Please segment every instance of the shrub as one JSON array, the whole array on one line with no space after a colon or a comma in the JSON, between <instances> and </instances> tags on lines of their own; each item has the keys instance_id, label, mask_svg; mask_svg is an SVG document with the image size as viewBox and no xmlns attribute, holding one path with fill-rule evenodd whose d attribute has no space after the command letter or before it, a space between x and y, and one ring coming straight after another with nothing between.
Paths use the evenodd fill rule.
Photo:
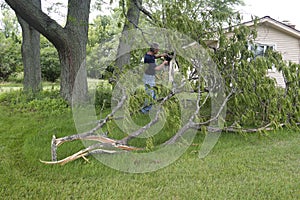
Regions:
<instances>
[{"instance_id":1,"label":"shrub","mask_svg":"<svg viewBox=\"0 0 300 200\"><path fill-rule=\"evenodd\" d=\"M110 108L111 104L112 90L111 85L106 82L102 81L104 82L101 82L97 85L95 95L95 106L97 110L101 109L102 108Z\"/></svg>"},{"instance_id":2,"label":"shrub","mask_svg":"<svg viewBox=\"0 0 300 200\"><path fill-rule=\"evenodd\" d=\"M8 78L7 81L10 82L19 83L23 83L24 77L24 72L14 72L16 73L12 73Z\"/></svg>"},{"instance_id":3,"label":"shrub","mask_svg":"<svg viewBox=\"0 0 300 200\"><path fill-rule=\"evenodd\" d=\"M54 82L60 77L60 64L58 56L57 51L51 43L44 38L42 36L41 41L41 69L42 77L45 81Z\"/></svg>"},{"instance_id":4,"label":"shrub","mask_svg":"<svg viewBox=\"0 0 300 200\"><path fill-rule=\"evenodd\" d=\"M43 91L39 93L23 93L22 89L17 91L14 91L1 94L0 97L0 103L5 105L16 111L21 112L39 112L49 114L62 114L60 113L68 112L70 109L66 101L61 98L58 90Z\"/></svg>"},{"instance_id":5,"label":"shrub","mask_svg":"<svg viewBox=\"0 0 300 200\"><path fill-rule=\"evenodd\" d=\"M10 38L2 38L4 34L0 34L1 43L0 46L0 81L7 81L10 75L14 73L19 72L22 70L22 61L20 53L20 50L21 46L19 42L14 41L14 39Z\"/></svg>"}]
</instances>

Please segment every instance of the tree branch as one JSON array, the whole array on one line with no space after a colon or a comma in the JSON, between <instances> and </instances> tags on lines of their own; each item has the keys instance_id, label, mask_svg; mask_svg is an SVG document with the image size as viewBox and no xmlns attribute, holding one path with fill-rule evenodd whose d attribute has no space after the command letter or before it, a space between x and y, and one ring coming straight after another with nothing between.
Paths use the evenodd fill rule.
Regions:
<instances>
[{"instance_id":1,"label":"tree branch","mask_svg":"<svg viewBox=\"0 0 300 200\"><path fill-rule=\"evenodd\" d=\"M157 20L153 17L151 13L144 8L140 3L141 2L136 1L138 0L133 0L134 3L139 10L148 17L152 20L156 22Z\"/></svg>"},{"instance_id":2,"label":"tree branch","mask_svg":"<svg viewBox=\"0 0 300 200\"><path fill-rule=\"evenodd\" d=\"M32 2L33 1L23 0L5 0L8 5L15 11L17 15L24 19L27 23L38 31L48 39L56 46L63 44L63 40L60 39L62 38L66 38L67 34L63 27L59 25L56 21L51 18L46 14L38 7L35 6Z\"/></svg>"},{"instance_id":3,"label":"tree branch","mask_svg":"<svg viewBox=\"0 0 300 200\"><path fill-rule=\"evenodd\" d=\"M146 125L136 131L119 141L119 143L123 144L127 144L129 140L136 137L140 135L150 128L152 126L157 123L159 119L159 115L162 109L162 105L169 99L175 95L176 94L171 92L169 95L162 99L162 100L159 105L160 107L156 113L155 118L152 120Z\"/></svg>"},{"instance_id":4,"label":"tree branch","mask_svg":"<svg viewBox=\"0 0 300 200\"><path fill-rule=\"evenodd\" d=\"M82 157L83 158L92 152L96 150L98 150L98 152L105 153L116 153L117 151L112 150L108 150L100 149L98 148L103 148L104 146L103 144L97 143L95 144L90 146L82 150L81 150L76 153L61 160L57 161L44 161L40 160L40 162L47 164L58 164L63 165L67 163L75 160Z\"/></svg>"}]
</instances>

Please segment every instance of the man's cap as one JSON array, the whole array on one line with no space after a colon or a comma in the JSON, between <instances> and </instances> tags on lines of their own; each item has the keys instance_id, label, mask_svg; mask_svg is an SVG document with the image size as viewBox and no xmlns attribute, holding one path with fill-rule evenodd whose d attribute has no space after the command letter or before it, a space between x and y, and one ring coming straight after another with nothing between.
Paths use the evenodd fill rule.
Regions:
<instances>
[{"instance_id":1,"label":"man's cap","mask_svg":"<svg viewBox=\"0 0 300 200\"><path fill-rule=\"evenodd\" d=\"M150 46L151 49L158 49L159 45L158 44L154 42L154 44L153 42Z\"/></svg>"},{"instance_id":2,"label":"man's cap","mask_svg":"<svg viewBox=\"0 0 300 200\"><path fill-rule=\"evenodd\" d=\"M152 43L150 46L150 50L153 51L156 49L159 49L159 47L158 43Z\"/></svg>"}]
</instances>

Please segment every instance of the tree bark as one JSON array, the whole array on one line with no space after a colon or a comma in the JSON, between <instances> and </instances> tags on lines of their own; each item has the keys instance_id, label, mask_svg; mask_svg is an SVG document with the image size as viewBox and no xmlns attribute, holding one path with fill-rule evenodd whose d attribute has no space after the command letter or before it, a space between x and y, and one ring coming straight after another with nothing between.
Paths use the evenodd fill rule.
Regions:
<instances>
[{"instance_id":1,"label":"tree bark","mask_svg":"<svg viewBox=\"0 0 300 200\"><path fill-rule=\"evenodd\" d=\"M129 35L128 32L133 29L136 29L139 23L140 11L137 5L141 5L142 4L142 0L128 0L127 3L128 8L123 28L121 37L119 41L118 51L117 54L116 65L121 72L124 65L129 65L130 63L130 55L131 45L133 41L134 43L134 35ZM125 7L123 4L123 10L125 13Z\"/></svg>"},{"instance_id":2,"label":"tree bark","mask_svg":"<svg viewBox=\"0 0 300 200\"><path fill-rule=\"evenodd\" d=\"M74 97L73 101L81 101L86 99L87 95L87 83L86 60L85 62L86 54L86 46L88 39L88 26L90 6L90 0L69 0L68 5L68 9L67 22L65 28L64 28L67 33L67 37L65 39L64 45L62 48L58 48L59 55L62 66L61 77L61 95L71 103L72 97L72 92L74 91Z\"/></svg>"},{"instance_id":3,"label":"tree bark","mask_svg":"<svg viewBox=\"0 0 300 200\"><path fill-rule=\"evenodd\" d=\"M37 31L32 27L18 15L17 16L17 17L22 29L22 45L21 50L24 68L24 78L23 87L25 92L31 92L35 93L41 90L42 90L41 68L40 63L40 33ZM41 1L39 0L32 0L32 3L39 8L41 8Z\"/></svg>"},{"instance_id":4,"label":"tree bark","mask_svg":"<svg viewBox=\"0 0 300 200\"><path fill-rule=\"evenodd\" d=\"M58 52L61 65L61 82L60 87L61 96L70 103L72 103L73 94L73 90L75 90L76 101L80 100L81 101L86 99L87 95L87 78L85 62L86 52L86 47L88 35L88 25L90 6L91 0L68 0L68 8L67 21L65 27L63 27L44 13L41 9L37 7L31 2L33 0L5 0L14 11L26 22L46 37L56 48Z\"/></svg>"}]
</instances>

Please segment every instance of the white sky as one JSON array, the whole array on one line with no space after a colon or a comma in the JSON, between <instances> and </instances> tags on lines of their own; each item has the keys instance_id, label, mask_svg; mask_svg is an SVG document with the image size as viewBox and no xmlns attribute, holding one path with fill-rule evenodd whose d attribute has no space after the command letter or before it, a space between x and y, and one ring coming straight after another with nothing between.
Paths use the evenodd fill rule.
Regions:
<instances>
[{"instance_id":1,"label":"white sky","mask_svg":"<svg viewBox=\"0 0 300 200\"><path fill-rule=\"evenodd\" d=\"M54 3L60 3L64 5L62 6L60 6L59 12L62 14L52 13L50 13L50 17L51 17L59 23L62 24L66 23L65 22L65 18L59 15L61 15L61 14L65 15L67 14L67 6L68 0L41 0L42 6L43 11L49 14L45 9L47 7L52 7L50 6ZM91 0L91 12L89 18L91 22L98 14L108 14L110 13L110 9L108 9L110 6L111 8L109 1L111 0L102 0L103 2L103 6L107 8L102 8L102 10L101 12L97 11L95 13L95 9L93 8L93 4L94 6L96 0ZM118 1L117 0L113 0L114 4Z\"/></svg>"},{"instance_id":2,"label":"white sky","mask_svg":"<svg viewBox=\"0 0 300 200\"><path fill-rule=\"evenodd\" d=\"M300 1L296 0L286 0L282 1L272 0L244 0L246 6L240 7L238 9L244 16L245 21L251 20L251 14L260 17L269 16L279 21L288 20L292 23L296 25L296 29L300 30ZM67 5L68 0L42 0L42 5L47 6L51 5L51 2L61 2L65 5ZM64 19L63 19L55 14L51 16L60 23L64 23ZM90 18L91 20L96 16L95 12L92 12ZM62 8L61 12L66 14L66 10ZM116 3L119 1L115 0L112 2ZM92 4L96 1L92 0ZM104 0L108 2L110 0ZM102 12L105 12L105 8Z\"/></svg>"},{"instance_id":3,"label":"white sky","mask_svg":"<svg viewBox=\"0 0 300 200\"><path fill-rule=\"evenodd\" d=\"M244 19L246 20L250 20L252 15L259 16L257 17L269 16L274 19L280 21L289 20L292 24L296 25L296 29L300 30L300 1L296 0L286 0L282 1L278 0L244 0L246 6L242 7L239 8L240 12L244 14Z\"/></svg>"}]
</instances>

